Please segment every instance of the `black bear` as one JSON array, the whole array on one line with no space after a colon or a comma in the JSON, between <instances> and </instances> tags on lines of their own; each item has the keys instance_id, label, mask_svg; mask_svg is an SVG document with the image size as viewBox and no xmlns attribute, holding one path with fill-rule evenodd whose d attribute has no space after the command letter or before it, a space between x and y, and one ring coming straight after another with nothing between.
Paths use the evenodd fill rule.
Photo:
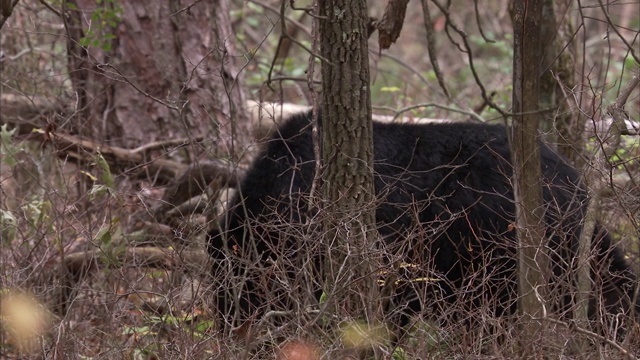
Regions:
<instances>
[{"instance_id":1,"label":"black bear","mask_svg":"<svg viewBox=\"0 0 640 360\"><path fill-rule=\"evenodd\" d=\"M377 199L376 218L389 270L380 273L381 278L395 270L397 287L387 303L402 327L413 313L430 310L454 321L467 321L481 310L494 317L508 316L516 313L517 274L514 195L511 183L512 170L506 128L498 125L458 123L438 124L403 124L374 122L374 168ZM309 220L316 214L309 210L308 197L314 177L315 167L310 113L295 115L279 126L248 171L219 227L209 232L209 252L214 260L214 276L218 282L217 305L225 320L238 325L250 317L264 315L267 310L291 310L297 286L309 286L316 295L321 289L322 251L316 246L319 237L309 236ZM572 273L576 265L577 246L584 219L588 197L577 172L544 143L541 147L542 179L550 279L548 289L555 311L567 316L575 289ZM593 237L593 279L601 284L596 296L609 313L640 313L636 276L630 268L621 250L615 247L604 229L598 227ZM309 257L317 278L291 284L298 275L295 266L309 266ZM294 258L306 257L297 263Z\"/></svg>"}]
</instances>

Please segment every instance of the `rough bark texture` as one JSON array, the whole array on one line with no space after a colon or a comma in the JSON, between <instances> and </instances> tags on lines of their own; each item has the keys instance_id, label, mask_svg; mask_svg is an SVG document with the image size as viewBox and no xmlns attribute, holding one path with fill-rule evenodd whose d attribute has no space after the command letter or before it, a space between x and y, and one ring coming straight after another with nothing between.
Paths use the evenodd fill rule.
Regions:
<instances>
[{"instance_id":1,"label":"rough bark texture","mask_svg":"<svg viewBox=\"0 0 640 360\"><path fill-rule=\"evenodd\" d=\"M245 119L235 112L234 104L243 104L238 79L238 71L231 54L235 54L228 16L226 1L202 2L195 3L188 1L156 2L122 1L117 2L122 11L115 27L103 27L95 38L104 39L108 33L116 36L103 46L80 46L81 38L88 36L88 30L97 31L96 23L89 20L99 6L110 7L110 11L114 10L112 2L104 2L101 6L90 0L74 0L68 2L65 10L69 16L67 23L68 35L69 71L77 101L77 113L71 118L71 130L75 133L100 141L107 141L113 146L132 147L162 139L170 139L188 136L217 135L224 136L223 140L229 139L230 133L225 127L232 119L241 122Z\"/></svg>"},{"instance_id":2,"label":"rough bark texture","mask_svg":"<svg viewBox=\"0 0 640 360\"><path fill-rule=\"evenodd\" d=\"M556 110L545 114L542 129L545 133L549 132L554 137L547 142L558 144L558 152L563 155L575 165L580 166L580 154L583 144L584 119L580 117L580 112L575 110L571 93L576 87L575 69L576 63L576 48L573 40L574 32L571 20L566 14L568 5L563 1L543 0L543 17L541 37L543 58L540 86L540 108ZM558 16L565 16L558 20Z\"/></svg>"},{"instance_id":3,"label":"rough bark texture","mask_svg":"<svg viewBox=\"0 0 640 360\"><path fill-rule=\"evenodd\" d=\"M515 113L512 130L512 154L514 170L514 188L516 204L516 224L519 247L518 261L519 265L519 310L523 318L522 328L523 350L532 355L544 350L536 347L536 339L543 335L544 324L535 318L541 318L544 312L543 306L545 275L547 261L544 249L544 210L542 204L541 170L538 131L540 114L538 113L540 58L540 28L542 9L542 2L529 0L514 0L512 14L514 33L513 94L513 112Z\"/></svg>"},{"instance_id":4,"label":"rough bark texture","mask_svg":"<svg viewBox=\"0 0 640 360\"><path fill-rule=\"evenodd\" d=\"M338 316L364 317L368 323L375 321L374 317L377 285L372 275L375 256L375 195L373 185L373 155L371 109L369 83L369 69L367 51L367 14L365 1L328 0L320 2L320 21L321 54L328 62L322 63L323 107L323 158L326 168L323 176L326 217L325 228L329 254L327 264L327 273L329 304Z\"/></svg>"},{"instance_id":5,"label":"rough bark texture","mask_svg":"<svg viewBox=\"0 0 640 360\"><path fill-rule=\"evenodd\" d=\"M544 109L557 109L540 117L545 120L542 128L543 132L550 133L553 138L548 142L558 144L557 150L575 165L580 166L582 162L581 151L583 147L584 131L584 121L581 117L581 113L572 109L572 98L569 93L576 88L575 69L576 61L575 57L576 51L574 42L572 41L573 31L570 18L558 20L555 15L562 16L566 11L567 4L559 0L543 0L543 20L541 24L541 42L545 48L541 50L544 55L541 69L540 86L540 107ZM574 318L579 325L588 328L588 306L591 287L591 279L589 263L592 236L596 222L596 213L589 210L585 216L585 224L579 246L576 275L578 284L577 293L575 295L576 309ZM577 341L573 344L580 347L585 346Z\"/></svg>"},{"instance_id":6,"label":"rough bark texture","mask_svg":"<svg viewBox=\"0 0 640 360\"><path fill-rule=\"evenodd\" d=\"M381 49L387 49L399 38L404 22L406 12L406 8L409 0L391 0L387 5L383 17L380 21L377 26L379 33L379 44Z\"/></svg>"}]
</instances>

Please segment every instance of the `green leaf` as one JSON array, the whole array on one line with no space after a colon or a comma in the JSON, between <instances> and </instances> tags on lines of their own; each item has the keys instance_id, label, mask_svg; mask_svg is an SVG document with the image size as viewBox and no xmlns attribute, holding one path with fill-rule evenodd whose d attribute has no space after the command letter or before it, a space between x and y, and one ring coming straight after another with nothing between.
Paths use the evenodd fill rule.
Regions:
<instances>
[{"instance_id":1,"label":"green leaf","mask_svg":"<svg viewBox=\"0 0 640 360\"><path fill-rule=\"evenodd\" d=\"M250 26L251 27L255 28L259 26L260 24L259 20L255 17L249 17L245 19L246 24Z\"/></svg>"},{"instance_id":2,"label":"green leaf","mask_svg":"<svg viewBox=\"0 0 640 360\"><path fill-rule=\"evenodd\" d=\"M111 190L115 190L115 185L113 177L111 173L109 164L108 163L101 153L98 153L95 158L96 164L102 172L101 178L105 186Z\"/></svg>"},{"instance_id":3,"label":"green leaf","mask_svg":"<svg viewBox=\"0 0 640 360\"><path fill-rule=\"evenodd\" d=\"M91 42L90 38L86 37L82 37L79 41L79 43L82 47L86 47L89 46L90 42Z\"/></svg>"},{"instance_id":4,"label":"green leaf","mask_svg":"<svg viewBox=\"0 0 640 360\"><path fill-rule=\"evenodd\" d=\"M401 347L396 347L393 352L392 356L393 360L407 360L408 358L406 351Z\"/></svg>"},{"instance_id":5,"label":"green leaf","mask_svg":"<svg viewBox=\"0 0 640 360\"><path fill-rule=\"evenodd\" d=\"M206 320L198 323L195 328L195 331L200 333L204 333L209 329L213 328L214 327L214 323L213 320Z\"/></svg>"},{"instance_id":6,"label":"green leaf","mask_svg":"<svg viewBox=\"0 0 640 360\"><path fill-rule=\"evenodd\" d=\"M101 196L110 194L110 192L109 188L102 184L94 184L88 193L91 199L93 200Z\"/></svg>"},{"instance_id":7,"label":"green leaf","mask_svg":"<svg viewBox=\"0 0 640 360\"><path fill-rule=\"evenodd\" d=\"M111 244L112 237L111 236L111 230L112 228L110 223L109 225L105 226L104 226L100 229L96 235L96 240L97 240L102 244L107 246Z\"/></svg>"},{"instance_id":8,"label":"green leaf","mask_svg":"<svg viewBox=\"0 0 640 360\"><path fill-rule=\"evenodd\" d=\"M13 130L8 130L8 124L3 124L0 128L0 158L4 163L10 167L16 166L17 162L15 158L15 154L23 150L21 148L13 145L12 140L12 136L16 131L15 127Z\"/></svg>"},{"instance_id":9,"label":"green leaf","mask_svg":"<svg viewBox=\"0 0 640 360\"><path fill-rule=\"evenodd\" d=\"M328 297L327 293L323 291L320 297L319 302L321 304L325 303L327 301Z\"/></svg>"},{"instance_id":10,"label":"green leaf","mask_svg":"<svg viewBox=\"0 0 640 360\"><path fill-rule=\"evenodd\" d=\"M22 208L30 225L34 228L38 228L46 218L48 207L46 202L41 200L34 197L29 203L25 204Z\"/></svg>"},{"instance_id":11,"label":"green leaf","mask_svg":"<svg viewBox=\"0 0 640 360\"><path fill-rule=\"evenodd\" d=\"M7 210L0 209L0 242L3 242L9 245L15 237L17 230L17 226L18 222L16 217L13 214L13 213Z\"/></svg>"},{"instance_id":12,"label":"green leaf","mask_svg":"<svg viewBox=\"0 0 640 360\"><path fill-rule=\"evenodd\" d=\"M379 90L382 92L399 92L401 89L395 86L391 86L389 87L383 87Z\"/></svg>"}]
</instances>

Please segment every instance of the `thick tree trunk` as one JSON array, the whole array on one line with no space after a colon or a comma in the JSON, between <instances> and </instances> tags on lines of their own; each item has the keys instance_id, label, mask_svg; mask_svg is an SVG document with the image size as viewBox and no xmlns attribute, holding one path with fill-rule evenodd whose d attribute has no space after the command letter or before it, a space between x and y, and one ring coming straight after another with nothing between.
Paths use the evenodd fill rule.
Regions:
<instances>
[{"instance_id":1,"label":"thick tree trunk","mask_svg":"<svg viewBox=\"0 0 640 360\"><path fill-rule=\"evenodd\" d=\"M69 18L66 23L68 34L69 69L77 105L76 112L70 123L72 132L115 146L130 147L159 140L210 135L230 141L230 120L248 124L246 115L236 109L244 104L237 67L234 63L235 52L225 0L193 3L189 1L147 2L132 1L104 2L101 6L90 0L73 0L67 2L65 8ZM96 21L91 21L91 15L112 12L120 14L120 20L115 21L115 26L98 26ZM96 40L85 47L86 39Z\"/></svg>"},{"instance_id":2,"label":"thick tree trunk","mask_svg":"<svg viewBox=\"0 0 640 360\"><path fill-rule=\"evenodd\" d=\"M320 0L320 22L321 54L327 61L322 63L323 108L323 159L326 167L323 175L325 207L325 237L328 248L326 271L328 305L339 318L364 318L370 325L375 322L378 302L375 263L377 256L374 244L376 240L375 217L375 194L373 184L373 150L367 38L367 10L365 1Z\"/></svg>"}]
</instances>

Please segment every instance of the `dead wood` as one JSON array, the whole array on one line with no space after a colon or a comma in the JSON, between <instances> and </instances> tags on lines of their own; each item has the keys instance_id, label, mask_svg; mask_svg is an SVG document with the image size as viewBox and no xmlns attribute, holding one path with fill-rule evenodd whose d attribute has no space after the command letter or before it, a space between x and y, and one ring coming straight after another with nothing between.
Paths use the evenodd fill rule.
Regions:
<instances>
[{"instance_id":1,"label":"dead wood","mask_svg":"<svg viewBox=\"0 0 640 360\"><path fill-rule=\"evenodd\" d=\"M244 169L227 162L206 160L198 162L191 165L174 181L166 191L163 198L163 203L153 211L157 215L161 215L176 207L190 199L209 191L210 199L216 199L218 193L222 188L229 187L235 188L240 180L244 177Z\"/></svg>"},{"instance_id":2,"label":"dead wood","mask_svg":"<svg viewBox=\"0 0 640 360\"><path fill-rule=\"evenodd\" d=\"M94 161L97 154L101 154L104 159L108 162L112 169L121 172L131 172L139 174L144 173L152 178L156 176L167 182L173 179L179 174L185 171L187 165L177 162L160 158L154 158L148 157L143 154L127 149L99 144L89 140L60 132L52 131L54 132L41 132L43 142L51 142L57 151L59 157L70 158L80 163L90 161Z\"/></svg>"},{"instance_id":3,"label":"dead wood","mask_svg":"<svg viewBox=\"0 0 640 360\"><path fill-rule=\"evenodd\" d=\"M385 12L381 20L376 25L379 36L378 42L380 46L380 49L387 49L399 38L404 22L408 0L397 0L393 1L389 1L385 10Z\"/></svg>"}]
</instances>

